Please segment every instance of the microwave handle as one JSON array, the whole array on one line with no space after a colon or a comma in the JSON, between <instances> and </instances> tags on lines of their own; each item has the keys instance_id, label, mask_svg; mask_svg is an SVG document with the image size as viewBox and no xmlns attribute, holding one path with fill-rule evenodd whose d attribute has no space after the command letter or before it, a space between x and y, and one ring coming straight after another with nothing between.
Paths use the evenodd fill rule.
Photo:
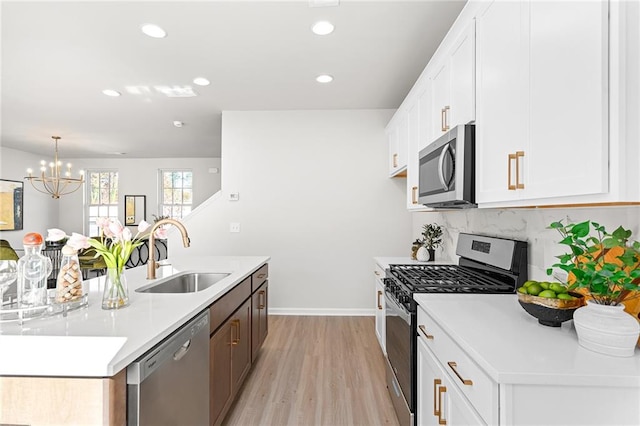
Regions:
<instances>
[{"instance_id":1,"label":"microwave handle","mask_svg":"<svg viewBox=\"0 0 640 426\"><path fill-rule=\"evenodd\" d=\"M440 182L445 190L449 190L449 186L447 182L445 180L443 166L444 168L444 161L445 157L449 151L450 149L450 145L446 144L443 148L439 157L438 164L438 177L440 181Z\"/></svg>"}]
</instances>

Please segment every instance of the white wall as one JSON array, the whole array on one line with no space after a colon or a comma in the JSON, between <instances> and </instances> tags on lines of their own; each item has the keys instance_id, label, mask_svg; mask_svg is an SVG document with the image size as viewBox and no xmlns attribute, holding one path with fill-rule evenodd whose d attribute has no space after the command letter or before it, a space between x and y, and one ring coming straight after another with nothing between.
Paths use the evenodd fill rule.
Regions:
<instances>
[{"instance_id":1,"label":"white wall","mask_svg":"<svg viewBox=\"0 0 640 426\"><path fill-rule=\"evenodd\" d=\"M220 189L221 173L220 175L221 162L220 158L150 158L118 159L120 158L95 159L72 159L74 170L109 169L118 170L120 205L124 206L124 195L146 195L147 211L147 221L152 222L154 214L158 216L158 169L183 168L192 170L194 174L194 206L199 205ZM84 229L83 190L64 196L59 200L59 218L58 227L68 233L75 232L83 233L88 231ZM120 220L124 223L124 211L122 207L120 214ZM209 173L209 168L217 168L219 173Z\"/></svg>"},{"instance_id":2,"label":"white wall","mask_svg":"<svg viewBox=\"0 0 640 426\"><path fill-rule=\"evenodd\" d=\"M15 248L21 248L24 235L30 232L39 232L46 238L46 230L58 225L58 209L57 201L46 195L38 192L26 181L24 185L23 216L23 230L13 231L0 231L0 239L6 239ZM27 167L37 169L42 158L38 155L4 147L0 147L0 178L24 182Z\"/></svg>"},{"instance_id":3,"label":"white wall","mask_svg":"<svg viewBox=\"0 0 640 426\"><path fill-rule=\"evenodd\" d=\"M270 255L270 312L341 314L372 314L374 303L373 257L406 255L411 236L411 216L405 208L405 180L387 179L387 143L384 128L394 111L388 110L308 111L224 112L222 118L222 192L185 220L192 242L191 248L183 249L175 233L171 235L170 258L202 254L229 255ZM241 223L241 233L229 233L229 222ZM239 192L239 201L228 201L229 192Z\"/></svg>"},{"instance_id":4,"label":"white wall","mask_svg":"<svg viewBox=\"0 0 640 426\"><path fill-rule=\"evenodd\" d=\"M413 213L413 238L419 237L423 224L436 222L444 227L444 246L435 253L437 257L452 259L457 263L458 258L455 254L455 246L459 232L467 232L529 241L529 274L531 279L543 280L547 277L546 269L556 262L555 256L565 253L564 247L558 244L560 237L557 231L546 229L549 224L562 219L566 224L568 220L573 223L588 220L592 220L605 226L611 232L620 225L633 232L632 239L640 240L640 207L636 206L621 207L550 208L530 209L470 209L458 211L434 212L425 212Z\"/></svg>"}]
</instances>

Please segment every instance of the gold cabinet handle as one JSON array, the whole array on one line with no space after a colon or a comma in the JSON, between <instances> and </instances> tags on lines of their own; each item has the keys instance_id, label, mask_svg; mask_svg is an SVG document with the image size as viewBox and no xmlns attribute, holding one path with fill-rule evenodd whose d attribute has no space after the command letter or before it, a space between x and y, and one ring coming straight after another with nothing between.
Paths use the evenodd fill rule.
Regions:
<instances>
[{"instance_id":1,"label":"gold cabinet handle","mask_svg":"<svg viewBox=\"0 0 640 426\"><path fill-rule=\"evenodd\" d=\"M447 362L448 365L462 383L469 386L473 385L473 384L472 380L468 379L464 379L459 373L456 368L458 363L454 362Z\"/></svg>"},{"instance_id":2,"label":"gold cabinet handle","mask_svg":"<svg viewBox=\"0 0 640 426\"><path fill-rule=\"evenodd\" d=\"M264 301L266 294L265 290L260 290L258 293L258 309L260 310L265 308L266 302Z\"/></svg>"},{"instance_id":3,"label":"gold cabinet handle","mask_svg":"<svg viewBox=\"0 0 640 426\"><path fill-rule=\"evenodd\" d=\"M233 328L232 331L232 346L238 345L240 342L240 320L238 319L234 319L231 324ZM233 329L236 329L236 337L234 340L233 335Z\"/></svg>"},{"instance_id":4,"label":"gold cabinet handle","mask_svg":"<svg viewBox=\"0 0 640 426\"><path fill-rule=\"evenodd\" d=\"M424 325L419 325L419 330L423 333L426 338L430 340L434 339L434 336L427 333L426 329Z\"/></svg>"},{"instance_id":5,"label":"gold cabinet handle","mask_svg":"<svg viewBox=\"0 0 640 426\"><path fill-rule=\"evenodd\" d=\"M418 204L417 196L417 192L418 188L417 186L413 186L412 189L412 204Z\"/></svg>"},{"instance_id":6,"label":"gold cabinet handle","mask_svg":"<svg viewBox=\"0 0 640 426\"><path fill-rule=\"evenodd\" d=\"M381 304L381 297L383 292L379 290L377 292L377 301L378 309L380 310L384 309L383 308Z\"/></svg>"},{"instance_id":7,"label":"gold cabinet handle","mask_svg":"<svg viewBox=\"0 0 640 426\"><path fill-rule=\"evenodd\" d=\"M442 108L441 111L441 131L444 132L446 131L445 124L445 115L446 113L445 108Z\"/></svg>"},{"instance_id":8,"label":"gold cabinet handle","mask_svg":"<svg viewBox=\"0 0 640 426\"><path fill-rule=\"evenodd\" d=\"M516 166L517 164L517 159L516 154L508 154L508 190L516 190L516 185L511 184L512 166L512 161L516 161Z\"/></svg>"},{"instance_id":9,"label":"gold cabinet handle","mask_svg":"<svg viewBox=\"0 0 640 426\"><path fill-rule=\"evenodd\" d=\"M268 275L265 273L260 273L262 274L258 274L257 277L259 279L265 278Z\"/></svg>"},{"instance_id":10,"label":"gold cabinet handle","mask_svg":"<svg viewBox=\"0 0 640 426\"><path fill-rule=\"evenodd\" d=\"M433 392L434 400L433 404L434 412L433 411L434 416L436 416L440 417L440 411L437 398L438 391L438 387L441 383L441 379L434 379L434 388Z\"/></svg>"},{"instance_id":11,"label":"gold cabinet handle","mask_svg":"<svg viewBox=\"0 0 640 426\"><path fill-rule=\"evenodd\" d=\"M524 157L525 154L524 151L517 151L515 155L516 165L516 188L519 189L523 189L525 188L524 183L520 183L519 176L520 178L520 158Z\"/></svg>"},{"instance_id":12,"label":"gold cabinet handle","mask_svg":"<svg viewBox=\"0 0 640 426\"><path fill-rule=\"evenodd\" d=\"M443 418L442 401L442 395L447 392L446 386L442 386L438 388L438 402L439 408L437 416L438 416L438 421L439 425L446 425L446 419Z\"/></svg>"},{"instance_id":13,"label":"gold cabinet handle","mask_svg":"<svg viewBox=\"0 0 640 426\"><path fill-rule=\"evenodd\" d=\"M394 168L398 167L398 155L399 154L395 153L393 155L393 166Z\"/></svg>"},{"instance_id":14,"label":"gold cabinet handle","mask_svg":"<svg viewBox=\"0 0 640 426\"><path fill-rule=\"evenodd\" d=\"M444 111L444 131L448 131L450 128L448 121L448 116L450 108L450 106L445 106Z\"/></svg>"},{"instance_id":15,"label":"gold cabinet handle","mask_svg":"<svg viewBox=\"0 0 640 426\"><path fill-rule=\"evenodd\" d=\"M374 271L374 273L376 276L380 276L380 273L378 271Z\"/></svg>"}]
</instances>

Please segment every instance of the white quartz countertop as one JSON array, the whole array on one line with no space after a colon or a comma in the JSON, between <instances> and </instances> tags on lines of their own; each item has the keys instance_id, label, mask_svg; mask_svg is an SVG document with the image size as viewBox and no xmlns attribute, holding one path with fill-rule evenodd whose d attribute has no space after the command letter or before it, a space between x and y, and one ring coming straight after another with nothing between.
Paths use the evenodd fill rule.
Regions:
<instances>
[{"instance_id":1,"label":"white quartz countertop","mask_svg":"<svg viewBox=\"0 0 640 426\"><path fill-rule=\"evenodd\" d=\"M117 310L102 310L101 302L104 277L89 279L90 289L88 306L68 313L66 317L59 315L26 321L22 326L15 322L0 323L0 375L24 376L109 377L116 374L218 299L269 260L269 256L202 256L176 260L164 260L157 272L157 280L146 280L146 266L125 270L129 289L130 306ZM209 288L199 292L182 294L163 294L137 293L136 289L180 272L186 271L203 272L224 272L230 275Z\"/></svg>"},{"instance_id":2,"label":"white quartz countertop","mask_svg":"<svg viewBox=\"0 0 640 426\"><path fill-rule=\"evenodd\" d=\"M562 327L555 328L541 325L520 306L515 295L465 295L415 294L414 299L462 349L466 351L493 380L501 384L548 384L555 385L640 387L640 350L636 349L634 357L622 358L602 355L583 348L578 343L576 332L571 320L563 323Z\"/></svg>"}]
</instances>

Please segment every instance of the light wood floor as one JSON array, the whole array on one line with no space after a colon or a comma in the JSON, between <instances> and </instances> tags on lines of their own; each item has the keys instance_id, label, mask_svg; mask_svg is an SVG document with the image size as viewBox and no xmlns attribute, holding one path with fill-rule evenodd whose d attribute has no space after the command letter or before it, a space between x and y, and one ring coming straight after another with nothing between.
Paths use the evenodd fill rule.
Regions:
<instances>
[{"instance_id":1,"label":"light wood floor","mask_svg":"<svg viewBox=\"0 0 640 426\"><path fill-rule=\"evenodd\" d=\"M398 425L385 382L384 359L375 335L373 317L325 317L269 316L269 334L255 364L225 422L225 426L282 425L306 426L311 425Z\"/></svg>"}]
</instances>

